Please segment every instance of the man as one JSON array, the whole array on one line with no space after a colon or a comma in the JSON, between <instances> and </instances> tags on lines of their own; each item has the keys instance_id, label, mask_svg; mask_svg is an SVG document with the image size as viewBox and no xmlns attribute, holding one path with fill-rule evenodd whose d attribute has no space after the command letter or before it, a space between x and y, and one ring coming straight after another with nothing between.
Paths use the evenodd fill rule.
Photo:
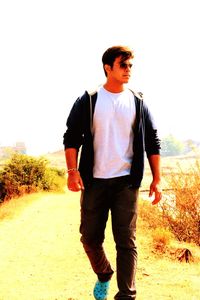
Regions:
<instances>
[{"instance_id":1,"label":"man","mask_svg":"<svg viewBox=\"0 0 200 300\"><path fill-rule=\"evenodd\" d=\"M134 56L132 50L123 46L115 46L106 50L102 57L103 66L106 77L105 85L99 87L96 93L90 95L86 92L76 100L72 108L67 121L67 129L64 135L65 154L68 171L68 188L72 191L81 191L81 222L80 229L83 246L93 269L97 276L97 280L93 292L96 300L107 300L109 286L113 271L103 249L104 233L109 211L111 212L113 234L116 247L116 261L118 291L114 299L136 299L135 272L136 274L137 251L135 239L136 231L138 192L142 180L144 168L144 152L146 152L151 169L153 178L150 188L150 196L154 195L153 204L157 204L161 198L160 183L161 179L160 162L160 141L157 135L157 131L147 107L143 101L141 95L133 92L125 86L130 79L133 60ZM82 149L79 162L78 150L82 145Z\"/></svg>"}]
</instances>

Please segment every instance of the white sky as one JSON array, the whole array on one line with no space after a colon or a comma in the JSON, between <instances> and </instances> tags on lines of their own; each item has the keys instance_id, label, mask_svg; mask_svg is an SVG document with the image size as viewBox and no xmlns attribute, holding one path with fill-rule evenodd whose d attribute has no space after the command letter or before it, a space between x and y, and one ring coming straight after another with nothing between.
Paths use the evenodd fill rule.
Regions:
<instances>
[{"instance_id":1,"label":"white sky","mask_svg":"<svg viewBox=\"0 0 200 300\"><path fill-rule=\"evenodd\" d=\"M116 44L123 44L128 45L135 49L135 60L133 74L130 86L135 89L144 93L144 98L152 111L159 127L161 136L171 133L179 139L189 138L199 140L199 109L200 91L199 87L200 69L200 55L199 32L200 24L198 0L123 0L76 0L72 1L64 0L0 0L0 146L12 145L17 141L25 141L29 154L41 154L58 150L63 148L62 139L69 110L77 97L83 93L85 89L94 88L105 80L101 61L102 54L107 48Z\"/></svg>"}]
</instances>

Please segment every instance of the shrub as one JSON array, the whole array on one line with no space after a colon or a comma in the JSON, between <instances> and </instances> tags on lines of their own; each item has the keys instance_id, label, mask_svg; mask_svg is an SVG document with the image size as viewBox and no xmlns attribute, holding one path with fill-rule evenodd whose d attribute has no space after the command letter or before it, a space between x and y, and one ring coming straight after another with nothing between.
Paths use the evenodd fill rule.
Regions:
<instances>
[{"instance_id":1,"label":"shrub","mask_svg":"<svg viewBox=\"0 0 200 300\"><path fill-rule=\"evenodd\" d=\"M155 249L163 253L165 252L170 243L170 241L172 237L172 235L170 231L166 229L161 227L162 228L157 228L152 232L153 244Z\"/></svg>"},{"instance_id":2,"label":"shrub","mask_svg":"<svg viewBox=\"0 0 200 300\"><path fill-rule=\"evenodd\" d=\"M144 226L149 228L150 229L154 229L164 227L164 228L168 226L167 225L163 216L163 214L161 210L160 210L158 206L152 205L150 201L146 200L141 200L139 203L139 218L141 218L144 224Z\"/></svg>"},{"instance_id":3,"label":"shrub","mask_svg":"<svg viewBox=\"0 0 200 300\"><path fill-rule=\"evenodd\" d=\"M179 172L172 172L168 179L169 184L172 190L170 194L168 199L162 203L161 207L163 212L163 215L169 226L172 232L179 241L193 242L200 246L200 175L200 165L197 159L193 166L191 166L187 172L183 171L179 165Z\"/></svg>"},{"instance_id":4,"label":"shrub","mask_svg":"<svg viewBox=\"0 0 200 300\"><path fill-rule=\"evenodd\" d=\"M1 201L15 197L20 196L26 193L34 192L43 190L48 191L54 191L59 190L63 187L65 178L64 171L53 168L48 167L48 161L43 157L38 158L30 156L24 154L20 154L16 153L10 159L1 171L0 174L0 183L1 191L0 195Z\"/></svg>"},{"instance_id":5,"label":"shrub","mask_svg":"<svg viewBox=\"0 0 200 300\"><path fill-rule=\"evenodd\" d=\"M157 251L163 253L165 253L170 243L170 241L173 236L163 215L163 213L159 206L152 205L150 201L144 200L140 200L139 205L139 212L140 224L145 230L148 228L151 234L152 241L153 245L153 248Z\"/></svg>"}]
</instances>

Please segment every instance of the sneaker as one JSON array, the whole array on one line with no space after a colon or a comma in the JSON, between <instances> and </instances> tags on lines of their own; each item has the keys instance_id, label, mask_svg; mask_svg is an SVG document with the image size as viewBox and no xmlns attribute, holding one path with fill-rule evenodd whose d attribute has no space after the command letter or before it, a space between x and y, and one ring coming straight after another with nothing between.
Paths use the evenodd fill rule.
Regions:
<instances>
[{"instance_id":1,"label":"sneaker","mask_svg":"<svg viewBox=\"0 0 200 300\"><path fill-rule=\"evenodd\" d=\"M93 294L96 300L106 300L108 295L109 285L110 285L110 281L105 282L101 282L98 280L95 285L93 292Z\"/></svg>"}]
</instances>

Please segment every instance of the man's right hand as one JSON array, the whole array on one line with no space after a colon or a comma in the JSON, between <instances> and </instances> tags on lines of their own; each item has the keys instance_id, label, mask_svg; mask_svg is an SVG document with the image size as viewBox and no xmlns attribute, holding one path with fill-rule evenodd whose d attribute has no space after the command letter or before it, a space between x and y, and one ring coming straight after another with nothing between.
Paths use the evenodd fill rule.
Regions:
<instances>
[{"instance_id":1,"label":"man's right hand","mask_svg":"<svg viewBox=\"0 0 200 300\"><path fill-rule=\"evenodd\" d=\"M74 170L68 173L68 181L67 186L68 184L68 189L71 191L77 192L81 190L84 190L84 187L82 179L78 170Z\"/></svg>"}]
</instances>

